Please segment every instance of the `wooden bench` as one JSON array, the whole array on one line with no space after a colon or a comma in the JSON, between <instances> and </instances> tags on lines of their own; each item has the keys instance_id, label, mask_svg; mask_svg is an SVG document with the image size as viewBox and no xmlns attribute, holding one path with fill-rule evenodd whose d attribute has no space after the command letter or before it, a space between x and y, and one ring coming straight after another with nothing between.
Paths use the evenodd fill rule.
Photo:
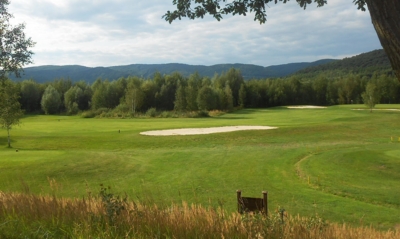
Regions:
<instances>
[{"instance_id":1,"label":"wooden bench","mask_svg":"<svg viewBox=\"0 0 400 239\"><path fill-rule=\"evenodd\" d=\"M262 192L263 196L262 198L258 198L244 197L241 196L241 190L237 190L237 194L238 212L242 214L244 213L253 212L258 212L262 213L267 216L268 214L268 193L269 192L265 191Z\"/></svg>"}]
</instances>

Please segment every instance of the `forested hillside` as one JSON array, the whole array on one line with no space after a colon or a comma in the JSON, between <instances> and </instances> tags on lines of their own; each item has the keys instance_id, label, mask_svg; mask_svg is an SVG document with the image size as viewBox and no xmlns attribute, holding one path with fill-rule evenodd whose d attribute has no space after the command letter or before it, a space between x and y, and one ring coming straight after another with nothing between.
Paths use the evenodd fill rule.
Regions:
<instances>
[{"instance_id":1,"label":"forested hillside","mask_svg":"<svg viewBox=\"0 0 400 239\"><path fill-rule=\"evenodd\" d=\"M202 76L212 77L216 74L222 74L233 68L240 70L244 80L257 79L276 78L289 76L294 74L302 78L312 78L322 73L337 77L343 76L351 73L371 77L374 72L381 74L392 74L392 69L389 61L384 51L380 49L341 60L326 59L308 63L294 63L264 67L255 65L245 64L221 64L210 66L180 64L176 63L164 64L135 64L123 66L101 67L88 67L76 65L62 66L48 66L30 67L26 68L21 79L11 78L16 81L27 79L32 79L39 83L49 82L58 79L70 79L74 82L80 81L84 81L90 84L99 78L111 80L115 80L121 77L135 76L147 79L153 77L156 72L166 76L176 72L187 78L196 71Z\"/></svg>"},{"instance_id":2,"label":"forested hillside","mask_svg":"<svg viewBox=\"0 0 400 239\"><path fill-rule=\"evenodd\" d=\"M295 73L295 75L300 75L303 77L313 77L319 74L324 73L329 74L333 76L341 76L346 75L350 73L357 74L364 76L370 76L376 72L384 74L393 74L391 65L389 60L384 50L380 49L365 53L360 54L356 56L348 58L345 58L339 61L333 61L326 64L322 64L317 66L313 66L302 69Z\"/></svg>"},{"instance_id":3,"label":"forested hillside","mask_svg":"<svg viewBox=\"0 0 400 239\"><path fill-rule=\"evenodd\" d=\"M152 78L156 72L167 75L177 72L186 77L195 72L207 77L212 77L216 74L222 74L232 68L240 70L244 79L258 79L267 78L284 77L306 67L319 65L334 61L330 58L309 63L293 63L266 67L247 64L220 64L211 66L193 65L179 64L175 63L167 64L135 64L123 66L101 67L97 67L93 68L75 65L65 66L43 66L26 68L21 80L25 79L32 79L40 83L48 82L57 79L70 79L74 82L83 80L88 83L92 83L99 78L111 80L115 80L121 77L135 76L143 78ZM20 80L14 78L12 80Z\"/></svg>"}]
</instances>

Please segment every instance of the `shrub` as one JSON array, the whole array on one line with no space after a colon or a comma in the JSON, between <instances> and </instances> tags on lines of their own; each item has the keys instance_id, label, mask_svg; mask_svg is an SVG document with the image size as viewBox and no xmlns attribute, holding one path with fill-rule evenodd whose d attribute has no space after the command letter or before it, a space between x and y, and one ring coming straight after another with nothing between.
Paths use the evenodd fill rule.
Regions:
<instances>
[{"instance_id":1,"label":"shrub","mask_svg":"<svg viewBox=\"0 0 400 239\"><path fill-rule=\"evenodd\" d=\"M177 112L171 111L163 111L160 115L160 117L165 118L178 118L179 116ZM183 113L180 115L184 115Z\"/></svg>"},{"instance_id":2,"label":"shrub","mask_svg":"<svg viewBox=\"0 0 400 239\"><path fill-rule=\"evenodd\" d=\"M98 116L101 116L103 114L104 116L104 114L109 112L110 110L107 108L99 108L95 110L95 114Z\"/></svg>"},{"instance_id":3,"label":"shrub","mask_svg":"<svg viewBox=\"0 0 400 239\"><path fill-rule=\"evenodd\" d=\"M146 111L146 116L151 117L156 117L158 114L157 110L155 109L157 108L151 108Z\"/></svg>"},{"instance_id":4,"label":"shrub","mask_svg":"<svg viewBox=\"0 0 400 239\"><path fill-rule=\"evenodd\" d=\"M226 112L219 110L213 110L209 112L208 111L209 116L213 116L212 117L216 116L220 116L226 113Z\"/></svg>"},{"instance_id":5,"label":"shrub","mask_svg":"<svg viewBox=\"0 0 400 239\"><path fill-rule=\"evenodd\" d=\"M113 112L122 113L128 113L130 109L129 108L125 103L123 103L119 104L116 108L114 108Z\"/></svg>"},{"instance_id":6,"label":"shrub","mask_svg":"<svg viewBox=\"0 0 400 239\"><path fill-rule=\"evenodd\" d=\"M134 117L134 115L129 112L129 107L124 103L122 103L117 106L117 107L113 109L109 117L117 118Z\"/></svg>"},{"instance_id":7,"label":"shrub","mask_svg":"<svg viewBox=\"0 0 400 239\"><path fill-rule=\"evenodd\" d=\"M82 118L93 118L97 115L96 114L93 110L90 110L83 112L81 115Z\"/></svg>"},{"instance_id":8,"label":"shrub","mask_svg":"<svg viewBox=\"0 0 400 239\"><path fill-rule=\"evenodd\" d=\"M204 110L199 111L197 112L197 116L195 116L201 118L206 117L210 117L209 112Z\"/></svg>"}]
</instances>

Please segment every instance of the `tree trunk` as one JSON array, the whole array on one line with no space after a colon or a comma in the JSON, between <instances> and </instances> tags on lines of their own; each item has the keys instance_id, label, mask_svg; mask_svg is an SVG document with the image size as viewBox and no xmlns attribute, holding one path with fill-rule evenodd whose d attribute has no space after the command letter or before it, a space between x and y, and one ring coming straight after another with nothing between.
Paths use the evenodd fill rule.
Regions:
<instances>
[{"instance_id":1,"label":"tree trunk","mask_svg":"<svg viewBox=\"0 0 400 239\"><path fill-rule=\"evenodd\" d=\"M8 139L8 147L11 148L10 135L10 127L7 127Z\"/></svg>"},{"instance_id":2,"label":"tree trunk","mask_svg":"<svg viewBox=\"0 0 400 239\"><path fill-rule=\"evenodd\" d=\"M379 38L381 44L388 56L390 60L393 69L399 81L400 81L400 0L366 0L367 5L371 16L372 22Z\"/></svg>"},{"instance_id":3,"label":"tree trunk","mask_svg":"<svg viewBox=\"0 0 400 239\"><path fill-rule=\"evenodd\" d=\"M135 114L135 110L133 101L133 97L132 96L131 109L133 114Z\"/></svg>"}]
</instances>

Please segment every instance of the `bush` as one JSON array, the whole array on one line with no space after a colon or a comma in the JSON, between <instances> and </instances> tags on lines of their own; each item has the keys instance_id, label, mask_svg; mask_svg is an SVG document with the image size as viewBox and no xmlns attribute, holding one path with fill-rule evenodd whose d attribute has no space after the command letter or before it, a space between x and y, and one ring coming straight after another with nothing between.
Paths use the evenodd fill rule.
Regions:
<instances>
[{"instance_id":1,"label":"bush","mask_svg":"<svg viewBox=\"0 0 400 239\"><path fill-rule=\"evenodd\" d=\"M177 112L171 111L163 111L160 115L160 117L165 118L178 118L179 116ZM181 114L182 116L185 114Z\"/></svg>"},{"instance_id":2,"label":"bush","mask_svg":"<svg viewBox=\"0 0 400 239\"><path fill-rule=\"evenodd\" d=\"M129 108L126 104L122 103L112 110L112 112L111 117L118 118L124 118L130 116L130 117L134 117L135 116L131 113L129 113Z\"/></svg>"},{"instance_id":3,"label":"bush","mask_svg":"<svg viewBox=\"0 0 400 239\"><path fill-rule=\"evenodd\" d=\"M108 113L110 110L107 108L99 108L95 110L96 115L99 116L103 114Z\"/></svg>"},{"instance_id":4,"label":"bush","mask_svg":"<svg viewBox=\"0 0 400 239\"><path fill-rule=\"evenodd\" d=\"M155 109L157 108L151 108L146 111L146 116L151 117L156 117L158 114L157 110Z\"/></svg>"},{"instance_id":5,"label":"bush","mask_svg":"<svg viewBox=\"0 0 400 239\"><path fill-rule=\"evenodd\" d=\"M81 115L82 118L94 118L96 115L94 111L93 110L90 110L83 112Z\"/></svg>"},{"instance_id":6,"label":"bush","mask_svg":"<svg viewBox=\"0 0 400 239\"><path fill-rule=\"evenodd\" d=\"M209 112L208 111L209 116L213 116L212 117L224 115L226 113L225 111L217 110L213 110Z\"/></svg>"},{"instance_id":7,"label":"bush","mask_svg":"<svg viewBox=\"0 0 400 239\"><path fill-rule=\"evenodd\" d=\"M201 118L206 117L210 117L209 112L204 110L199 111L197 112L197 116L195 116Z\"/></svg>"},{"instance_id":8,"label":"bush","mask_svg":"<svg viewBox=\"0 0 400 239\"><path fill-rule=\"evenodd\" d=\"M122 113L128 113L130 109L129 108L125 103L123 103L119 104L116 108L115 107L113 111L115 112Z\"/></svg>"},{"instance_id":9,"label":"bush","mask_svg":"<svg viewBox=\"0 0 400 239\"><path fill-rule=\"evenodd\" d=\"M86 118L103 117L111 117L111 111L107 108L101 108L94 110L90 110L86 111L81 114L81 117Z\"/></svg>"}]
</instances>

